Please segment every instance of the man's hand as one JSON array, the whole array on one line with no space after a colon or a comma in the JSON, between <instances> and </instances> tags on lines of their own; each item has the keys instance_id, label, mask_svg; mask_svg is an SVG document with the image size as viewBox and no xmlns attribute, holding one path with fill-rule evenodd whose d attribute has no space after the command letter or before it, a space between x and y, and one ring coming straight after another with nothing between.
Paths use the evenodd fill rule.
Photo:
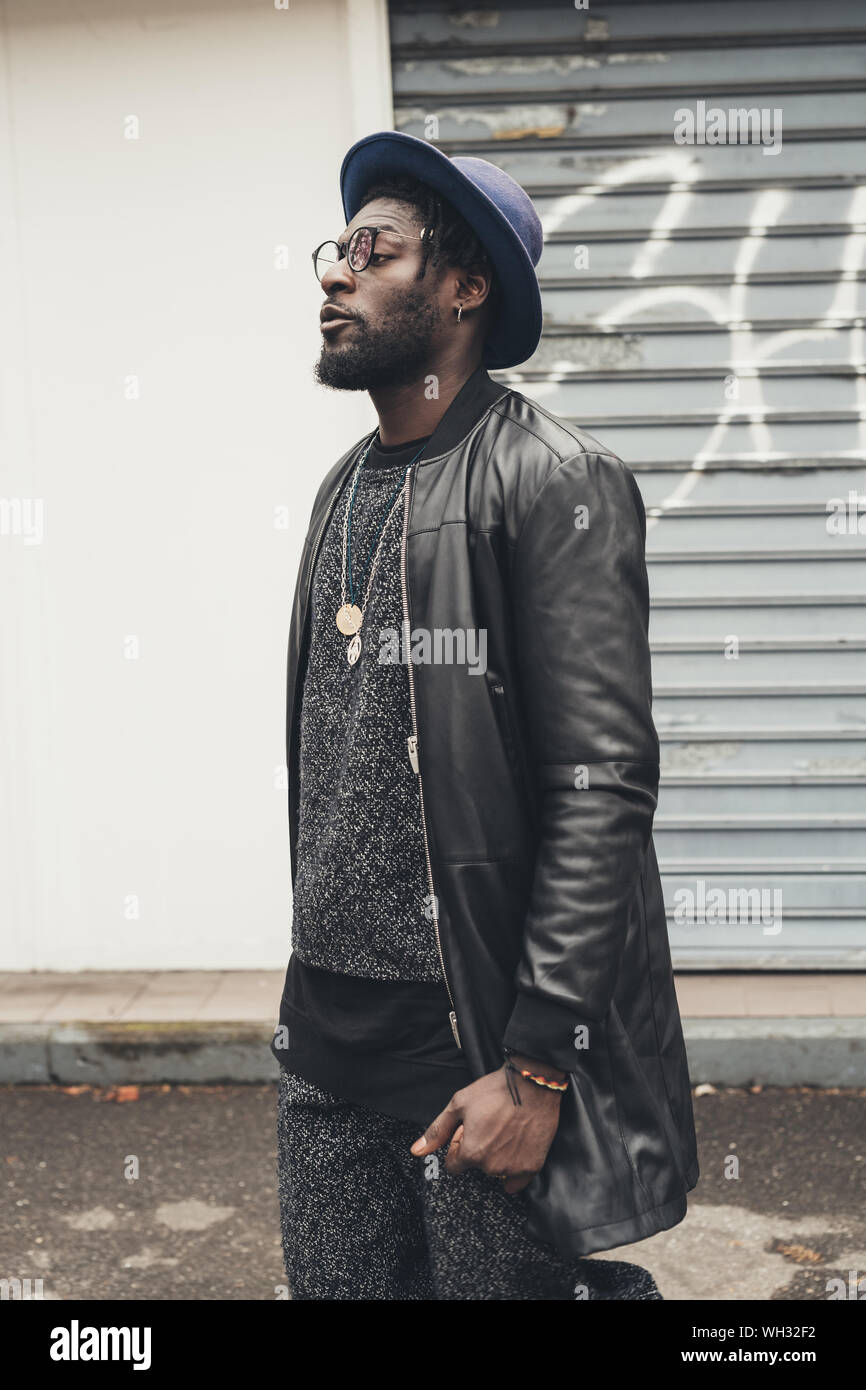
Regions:
<instances>
[{"instance_id":1,"label":"man's hand","mask_svg":"<svg viewBox=\"0 0 866 1390\"><path fill-rule=\"evenodd\" d=\"M509 1194L521 1191L542 1167L557 1130L562 1093L546 1089L513 1073L510 1080L519 1094L521 1103L516 1105L509 1088L504 1067L482 1077L453 1095L449 1103L410 1149L415 1156L425 1156L451 1140L445 1159L446 1172L457 1174L475 1166L491 1176L506 1177L503 1188ZM551 1080L563 1080L565 1074L551 1065L513 1056L514 1065Z\"/></svg>"}]
</instances>

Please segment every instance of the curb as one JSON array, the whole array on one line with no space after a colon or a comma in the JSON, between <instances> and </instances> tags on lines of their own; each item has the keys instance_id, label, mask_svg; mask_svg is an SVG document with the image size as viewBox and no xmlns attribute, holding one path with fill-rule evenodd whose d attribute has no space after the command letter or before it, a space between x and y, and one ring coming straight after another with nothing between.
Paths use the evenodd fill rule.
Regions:
<instances>
[{"instance_id":1,"label":"curb","mask_svg":"<svg viewBox=\"0 0 866 1390\"><path fill-rule=\"evenodd\" d=\"M81 1022L69 1023L0 1023L0 1084L78 1084L105 1085L179 1083L204 1084L264 1084L277 1081L279 1066L268 1048L273 1036L272 1025L254 1022ZM683 1025L692 1084L866 1087L866 1018L785 1017L756 1019L684 1018Z\"/></svg>"},{"instance_id":2,"label":"curb","mask_svg":"<svg viewBox=\"0 0 866 1390\"><path fill-rule=\"evenodd\" d=\"M267 1083L278 1079L279 1066L269 1050L274 1028L261 1022L132 1022L114 1023L0 1024L0 1084L89 1084L93 1085L183 1083Z\"/></svg>"},{"instance_id":3,"label":"curb","mask_svg":"<svg viewBox=\"0 0 866 1390\"><path fill-rule=\"evenodd\" d=\"M738 1086L751 1084L861 1087L866 1085L866 1017L776 1017L748 1019L682 1019L691 1081Z\"/></svg>"}]
</instances>

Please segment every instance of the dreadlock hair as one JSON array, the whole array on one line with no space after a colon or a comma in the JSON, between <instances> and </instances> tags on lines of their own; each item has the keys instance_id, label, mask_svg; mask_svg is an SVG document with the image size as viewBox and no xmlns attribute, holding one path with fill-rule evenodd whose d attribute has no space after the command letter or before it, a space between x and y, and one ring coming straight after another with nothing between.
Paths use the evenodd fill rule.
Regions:
<instances>
[{"instance_id":1,"label":"dreadlock hair","mask_svg":"<svg viewBox=\"0 0 866 1390\"><path fill-rule=\"evenodd\" d=\"M449 264L468 271L482 269L490 276L490 286L486 302L489 306L488 325L492 324L497 314L500 300L500 284L487 250L464 218L448 200L418 178L407 174L395 174L373 182L365 189L359 206L376 198L390 198L409 204L417 216L419 226L428 229L422 245L422 260L417 280L424 277L428 263L435 268ZM432 239L428 239L431 228L433 233Z\"/></svg>"}]
</instances>

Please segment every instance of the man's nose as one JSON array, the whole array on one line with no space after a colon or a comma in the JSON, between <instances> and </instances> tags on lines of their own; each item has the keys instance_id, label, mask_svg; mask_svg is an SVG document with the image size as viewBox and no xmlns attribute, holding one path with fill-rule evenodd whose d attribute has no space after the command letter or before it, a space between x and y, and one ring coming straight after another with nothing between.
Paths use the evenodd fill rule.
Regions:
<instances>
[{"instance_id":1,"label":"man's nose","mask_svg":"<svg viewBox=\"0 0 866 1390\"><path fill-rule=\"evenodd\" d=\"M322 277L320 282L328 297L338 288L354 289L354 275L348 264L347 258L345 256L328 267Z\"/></svg>"}]
</instances>

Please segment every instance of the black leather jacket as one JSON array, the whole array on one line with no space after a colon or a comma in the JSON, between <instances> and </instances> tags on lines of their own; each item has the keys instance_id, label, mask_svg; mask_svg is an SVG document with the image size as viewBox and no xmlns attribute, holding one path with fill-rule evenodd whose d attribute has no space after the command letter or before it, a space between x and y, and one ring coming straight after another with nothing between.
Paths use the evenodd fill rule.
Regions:
<instances>
[{"instance_id":1,"label":"black leather jacket","mask_svg":"<svg viewBox=\"0 0 866 1390\"><path fill-rule=\"evenodd\" d=\"M644 508L633 475L609 450L479 368L466 380L408 475L401 554L405 631L486 630L486 671L458 661L407 661L414 733L405 752L420 779L431 898L455 1033L475 1076L500 1067L503 1042L569 1072L554 1145L527 1189L530 1234L575 1256L639 1240L680 1222L699 1174L687 1062L674 986L659 873L651 835L658 785L658 739L652 719ZM308 605L313 566L338 490L357 462L369 433L330 470L316 495L294 600L288 650L287 754L292 882L296 872L299 707L308 632Z\"/></svg>"}]
</instances>

